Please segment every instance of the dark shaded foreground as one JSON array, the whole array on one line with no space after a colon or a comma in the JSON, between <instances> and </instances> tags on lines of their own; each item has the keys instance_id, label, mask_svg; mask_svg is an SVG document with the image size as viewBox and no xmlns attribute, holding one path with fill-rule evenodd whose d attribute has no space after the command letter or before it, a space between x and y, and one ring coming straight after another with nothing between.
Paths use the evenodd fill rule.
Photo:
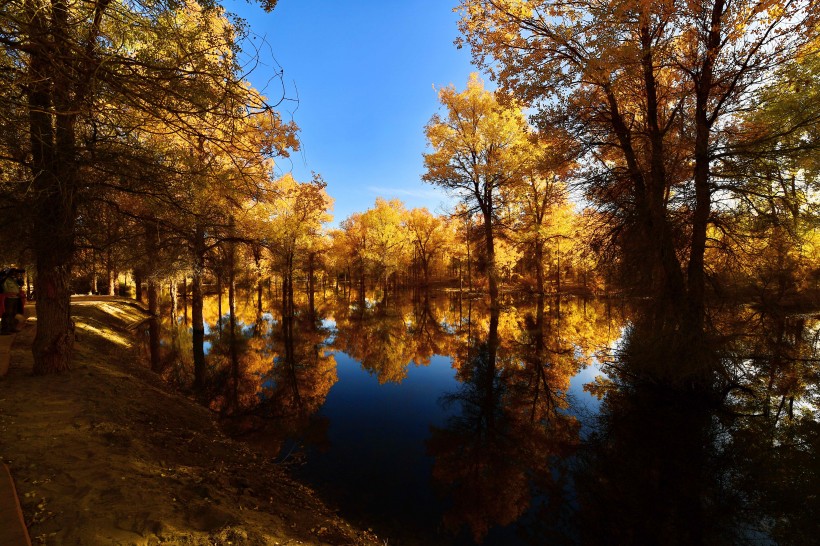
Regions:
<instances>
[{"instance_id":1,"label":"dark shaded foreground","mask_svg":"<svg viewBox=\"0 0 820 546\"><path fill-rule=\"evenodd\" d=\"M243 445L223 436L210 411L170 391L138 363L141 347L133 345L129 327L141 319L139 311L127 303L109 299L99 302L75 302L73 312L77 326L77 342L71 372L55 376L32 377L31 345L36 329L32 325L19 334L12 349L9 375L0 382L0 455L13 474L27 525L34 544L287 544L377 544L374 535L353 528L318 501L312 491L289 478L283 470Z\"/></svg>"}]
</instances>

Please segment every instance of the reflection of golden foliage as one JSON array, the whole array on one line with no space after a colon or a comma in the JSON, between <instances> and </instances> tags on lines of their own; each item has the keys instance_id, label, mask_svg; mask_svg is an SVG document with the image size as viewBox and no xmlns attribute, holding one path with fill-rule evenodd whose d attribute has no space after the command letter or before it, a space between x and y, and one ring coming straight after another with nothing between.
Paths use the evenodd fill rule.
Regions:
<instances>
[{"instance_id":1,"label":"reflection of golden foliage","mask_svg":"<svg viewBox=\"0 0 820 546\"><path fill-rule=\"evenodd\" d=\"M449 344L447 340L451 336L443 327L440 317L447 302L436 299L425 298L417 302L404 299L391 301L388 309L373 308L365 312L364 317L357 311L351 311L344 301L334 313L337 330L333 347L344 352L362 363L363 368L376 375L380 383L394 382L399 383L405 379L409 364L427 366L433 354L445 354Z\"/></svg>"},{"instance_id":2,"label":"reflection of golden foliage","mask_svg":"<svg viewBox=\"0 0 820 546\"><path fill-rule=\"evenodd\" d=\"M594 379L592 383L588 383L583 386L584 391L588 392L599 400L603 399L609 391L616 387L613 381L598 374Z\"/></svg>"},{"instance_id":3,"label":"reflection of golden foliage","mask_svg":"<svg viewBox=\"0 0 820 546\"><path fill-rule=\"evenodd\" d=\"M455 530L466 524L476 541L481 541L492 526L509 524L522 515L530 505L533 487L549 489L549 495L560 495L561 487L555 480L559 477L549 465L550 460L570 454L579 443L580 422L566 411L569 405L566 395L572 377L590 362L596 352L612 344L621 332L620 320L600 302L570 299L558 302L530 301L505 306L499 316L495 339L491 343L488 334L491 324L489 309L483 302L467 301L461 315L470 319L460 324L451 337L451 355L462 389L450 396L451 403L459 403L458 417L451 418L444 429L435 429L428 445L428 452L435 457L433 476L440 489L453 501L445 519L448 528Z\"/></svg>"}]
</instances>

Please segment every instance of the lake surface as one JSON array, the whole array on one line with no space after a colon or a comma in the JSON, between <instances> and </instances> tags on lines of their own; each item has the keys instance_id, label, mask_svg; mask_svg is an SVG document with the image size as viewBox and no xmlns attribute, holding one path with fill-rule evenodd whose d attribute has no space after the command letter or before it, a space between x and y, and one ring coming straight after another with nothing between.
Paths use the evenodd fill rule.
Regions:
<instances>
[{"instance_id":1,"label":"lake surface","mask_svg":"<svg viewBox=\"0 0 820 546\"><path fill-rule=\"evenodd\" d=\"M708 355L658 358L658 341L646 342L623 302L548 298L505 301L496 314L482 301L442 292L360 302L346 298L321 298L312 321L303 312L287 327L274 311L256 319L250 300L238 310L243 327L241 400L246 411L262 417L262 432L271 451L345 516L394 544L437 544L652 543L800 543L815 536L818 502L818 413L817 318L770 316L750 308L715 310L712 317L725 339ZM695 361L708 362L709 372L700 383L683 371ZM219 364L221 345L212 316L210 359Z\"/></svg>"}]
</instances>

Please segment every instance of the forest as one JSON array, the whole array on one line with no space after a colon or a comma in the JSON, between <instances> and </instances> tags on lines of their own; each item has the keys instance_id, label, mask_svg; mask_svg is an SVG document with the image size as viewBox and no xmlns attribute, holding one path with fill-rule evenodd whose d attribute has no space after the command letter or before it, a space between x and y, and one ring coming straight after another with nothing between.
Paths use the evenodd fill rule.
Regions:
<instances>
[{"instance_id":1,"label":"forest","mask_svg":"<svg viewBox=\"0 0 820 546\"><path fill-rule=\"evenodd\" d=\"M306 418L320 408L334 382L333 345L385 382L402 383L408 362L427 365L434 355L448 355L463 388L447 399L462 404L461 423L434 429L427 444L435 477L463 499L491 494L504 508L455 503L445 521L480 543L495 525L507 525L536 509L538 539L562 532L549 505L567 495L555 460L572 454L573 543L597 543L602 535L624 543L740 543L761 538L783 544L811 543L811 517L820 513L817 497L820 399L816 319L820 304L820 9L814 0L583 0L568 3L543 0L460 0L457 47L469 49L477 71L468 81L437 87L439 106L425 126L424 182L445 190L458 203L445 213L407 207L401 200L380 198L333 225L333 179L299 180L276 166L300 150L300 128L279 109L286 97L266 97L249 83L247 24L208 0L12 0L0 6L0 254L4 265L24 267L37 318L33 373L39 377L71 372L73 343L72 294L118 295L141 301L150 315L145 334L147 367L239 427L295 427L269 416ZM583 388L603 404L596 433L589 435L567 408L570 379L591 364L594 357L604 371ZM504 444L489 459L507 458L506 474L487 476L488 459L462 469L458 454ZM602 301L626 311L619 322L596 307ZM642 426L641 457L623 455ZM451 302L445 310L431 311L434 300ZM470 430L484 430L486 438L475 441Z\"/></svg>"}]
</instances>

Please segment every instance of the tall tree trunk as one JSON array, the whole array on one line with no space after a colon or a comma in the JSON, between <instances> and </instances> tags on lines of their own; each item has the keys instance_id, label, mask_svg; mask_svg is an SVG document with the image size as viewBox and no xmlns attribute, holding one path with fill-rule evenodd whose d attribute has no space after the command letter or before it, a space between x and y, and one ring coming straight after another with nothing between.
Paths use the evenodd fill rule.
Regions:
<instances>
[{"instance_id":1,"label":"tall tree trunk","mask_svg":"<svg viewBox=\"0 0 820 546\"><path fill-rule=\"evenodd\" d=\"M312 325L316 319L314 293L315 289L314 284L314 263L315 255L311 252L308 257L308 269L307 273L308 291L308 306L309 318Z\"/></svg>"},{"instance_id":2,"label":"tall tree trunk","mask_svg":"<svg viewBox=\"0 0 820 546\"><path fill-rule=\"evenodd\" d=\"M74 129L76 114L68 108L72 99L67 67L63 70L54 70L63 60L53 49L65 41L67 33L67 7L62 1L57 0L52 4L51 14L32 2L28 3L31 42L29 52L29 82L27 91L33 182L33 245L37 262L38 295L36 305L38 324L33 346L34 374L46 374L69 370L74 338L74 333L70 310L70 279L75 237L77 179L75 157Z\"/></svg>"},{"instance_id":3,"label":"tall tree trunk","mask_svg":"<svg viewBox=\"0 0 820 546\"><path fill-rule=\"evenodd\" d=\"M467 267L468 289L471 293L473 289L472 269L472 265L471 261L472 259L470 242L469 241L469 231L466 236L467 262Z\"/></svg>"},{"instance_id":4,"label":"tall tree trunk","mask_svg":"<svg viewBox=\"0 0 820 546\"><path fill-rule=\"evenodd\" d=\"M537 294L542 295L544 294L544 285L545 281L544 270L544 242L539 235L536 239L534 247L534 258L536 269Z\"/></svg>"},{"instance_id":5,"label":"tall tree trunk","mask_svg":"<svg viewBox=\"0 0 820 546\"><path fill-rule=\"evenodd\" d=\"M485 241L487 256L487 272L489 284L489 292L491 303L491 308L495 310L498 306L498 298L499 294L498 283L498 277L494 246L494 238L492 222L492 215L490 211L484 215L484 227Z\"/></svg>"},{"instance_id":6,"label":"tall tree trunk","mask_svg":"<svg viewBox=\"0 0 820 546\"><path fill-rule=\"evenodd\" d=\"M183 324L187 327L189 323L188 306L188 288L187 275L183 275L182 282L182 293L183 319Z\"/></svg>"},{"instance_id":7,"label":"tall tree trunk","mask_svg":"<svg viewBox=\"0 0 820 546\"><path fill-rule=\"evenodd\" d=\"M107 271L107 295L113 296L117 294L116 287L118 274L113 268L109 260Z\"/></svg>"},{"instance_id":8,"label":"tall tree trunk","mask_svg":"<svg viewBox=\"0 0 820 546\"><path fill-rule=\"evenodd\" d=\"M695 141L694 160L695 209L693 219L689 262L687 270L688 292L688 308L687 312L691 330L697 335L703 328L705 312L705 280L704 259L708 224L711 211L711 193L709 181L710 167L709 143L712 123L707 113L714 76L714 62L721 45L721 22L726 4L723 0L716 0L712 8L710 32L707 41L703 64L699 76L696 80Z\"/></svg>"},{"instance_id":9,"label":"tall tree trunk","mask_svg":"<svg viewBox=\"0 0 820 546\"><path fill-rule=\"evenodd\" d=\"M253 251L256 270L256 281L257 303L256 307L257 315L257 319L261 318L263 310L263 280L261 258L261 254L262 250L260 246L254 245Z\"/></svg>"},{"instance_id":10,"label":"tall tree trunk","mask_svg":"<svg viewBox=\"0 0 820 546\"><path fill-rule=\"evenodd\" d=\"M293 280L294 270L294 262L293 264L294 257L292 253L288 259L289 278L288 287L288 295L289 315L292 319L295 315L294 294Z\"/></svg>"},{"instance_id":11,"label":"tall tree trunk","mask_svg":"<svg viewBox=\"0 0 820 546\"><path fill-rule=\"evenodd\" d=\"M90 290L91 294L98 294L98 281L97 260L96 251L92 250L92 270L91 283Z\"/></svg>"},{"instance_id":12,"label":"tall tree trunk","mask_svg":"<svg viewBox=\"0 0 820 546\"><path fill-rule=\"evenodd\" d=\"M228 260L229 274L229 285L228 289L229 305L229 344L231 365L232 387L231 406L234 411L238 408L239 359L237 350L236 329L236 307L235 303L236 299L235 295L236 291L235 270L235 252L234 243L230 243Z\"/></svg>"},{"instance_id":13,"label":"tall tree trunk","mask_svg":"<svg viewBox=\"0 0 820 546\"><path fill-rule=\"evenodd\" d=\"M203 306L202 279L205 267L205 241L204 228L197 224L194 236L194 267L192 279L191 304L192 338L194 369L194 388L200 395L204 389L205 381L204 327Z\"/></svg>"},{"instance_id":14,"label":"tall tree trunk","mask_svg":"<svg viewBox=\"0 0 820 546\"><path fill-rule=\"evenodd\" d=\"M142 288L143 278L143 274L141 270L137 269L138 270L134 270L135 294L135 300L141 303L143 302L143 293Z\"/></svg>"},{"instance_id":15,"label":"tall tree trunk","mask_svg":"<svg viewBox=\"0 0 820 546\"><path fill-rule=\"evenodd\" d=\"M149 279L147 288L148 294L148 305L150 317L149 320L149 345L151 368L155 373L161 371L160 347L160 320L158 300L158 290L157 281L152 278Z\"/></svg>"},{"instance_id":16,"label":"tall tree trunk","mask_svg":"<svg viewBox=\"0 0 820 546\"><path fill-rule=\"evenodd\" d=\"M150 315L148 324L150 361L152 370L156 372L160 371L160 321L158 299L158 284L153 275L150 275L147 282L148 309ZM159 236L159 232L157 222L153 220L148 220L145 224L145 243L146 253L148 257L145 264L145 269L150 271L153 266L150 261L157 253L160 245Z\"/></svg>"},{"instance_id":17,"label":"tall tree trunk","mask_svg":"<svg viewBox=\"0 0 820 546\"><path fill-rule=\"evenodd\" d=\"M172 342L173 347L177 349L177 344L178 338L177 334L178 328L178 323L177 316L178 318L177 301L177 285L176 281L172 279L170 283L169 291L170 307L171 330Z\"/></svg>"},{"instance_id":18,"label":"tall tree trunk","mask_svg":"<svg viewBox=\"0 0 820 546\"><path fill-rule=\"evenodd\" d=\"M220 337L223 333L222 324L223 311L222 304L222 295L223 291L222 282L222 274L221 269L217 273L217 292L218 314L217 326Z\"/></svg>"},{"instance_id":19,"label":"tall tree trunk","mask_svg":"<svg viewBox=\"0 0 820 546\"><path fill-rule=\"evenodd\" d=\"M360 266L360 292L359 296L362 307L361 309L362 313L364 311L365 295L365 270L363 260Z\"/></svg>"}]
</instances>

